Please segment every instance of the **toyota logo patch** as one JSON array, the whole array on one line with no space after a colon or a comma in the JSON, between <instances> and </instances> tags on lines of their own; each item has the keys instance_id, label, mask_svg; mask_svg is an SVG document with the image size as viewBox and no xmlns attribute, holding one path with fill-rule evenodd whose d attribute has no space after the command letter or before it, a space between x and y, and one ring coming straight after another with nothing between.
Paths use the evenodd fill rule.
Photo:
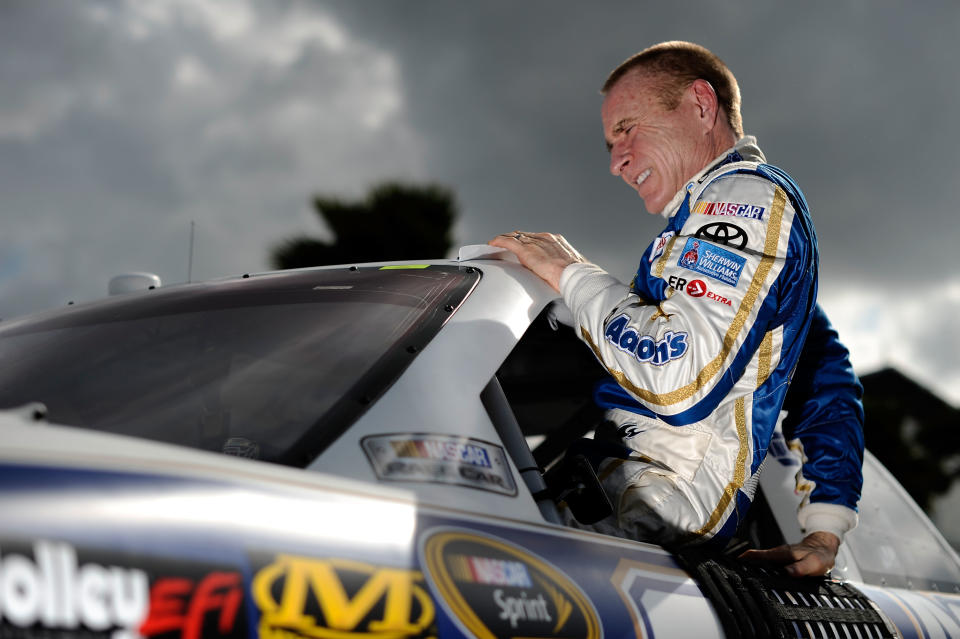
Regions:
<instances>
[{"instance_id":1,"label":"toyota logo patch","mask_svg":"<svg viewBox=\"0 0 960 639\"><path fill-rule=\"evenodd\" d=\"M745 249L747 242L747 235L740 227L726 222L714 222L701 227L695 232L695 237L705 239L740 250Z\"/></svg>"}]
</instances>

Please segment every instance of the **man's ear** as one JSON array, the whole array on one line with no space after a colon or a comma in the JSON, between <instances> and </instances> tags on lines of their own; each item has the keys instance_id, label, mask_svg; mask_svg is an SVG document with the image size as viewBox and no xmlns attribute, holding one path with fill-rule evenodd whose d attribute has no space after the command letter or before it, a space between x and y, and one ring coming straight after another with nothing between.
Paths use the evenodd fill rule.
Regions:
<instances>
[{"instance_id":1,"label":"man's ear","mask_svg":"<svg viewBox=\"0 0 960 639\"><path fill-rule=\"evenodd\" d=\"M712 130L715 125L719 111L719 102L715 91L711 84L706 80L702 79L696 79L690 87L695 105L697 109L696 113L699 117L700 121L707 131Z\"/></svg>"}]
</instances>

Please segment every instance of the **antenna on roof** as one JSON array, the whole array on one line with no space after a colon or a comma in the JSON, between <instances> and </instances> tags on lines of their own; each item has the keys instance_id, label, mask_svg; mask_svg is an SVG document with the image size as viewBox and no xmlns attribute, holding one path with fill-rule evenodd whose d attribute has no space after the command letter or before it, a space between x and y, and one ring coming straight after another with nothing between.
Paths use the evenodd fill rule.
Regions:
<instances>
[{"instance_id":1,"label":"antenna on roof","mask_svg":"<svg viewBox=\"0 0 960 639\"><path fill-rule=\"evenodd\" d=\"M194 246L194 234L195 222L191 219L190 228L189 250L188 259L188 274L187 283L190 283L192 280L192 269Z\"/></svg>"}]
</instances>

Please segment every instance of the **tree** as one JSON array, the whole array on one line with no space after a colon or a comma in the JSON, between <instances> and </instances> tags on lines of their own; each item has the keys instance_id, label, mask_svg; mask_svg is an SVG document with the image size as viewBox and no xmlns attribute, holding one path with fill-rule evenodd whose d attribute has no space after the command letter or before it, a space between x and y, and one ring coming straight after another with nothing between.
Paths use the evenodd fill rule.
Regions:
<instances>
[{"instance_id":1,"label":"tree","mask_svg":"<svg viewBox=\"0 0 960 639\"><path fill-rule=\"evenodd\" d=\"M947 492L954 480L960 479L960 437L956 435L960 412L924 387L895 369L886 368L860 378L864 386L865 432L866 446L901 483L906 490L922 508L928 510L934 497Z\"/></svg>"},{"instance_id":2,"label":"tree","mask_svg":"<svg viewBox=\"0 0 960 639\"><path fill-rule=\"evenodd\" d=\"M333 244L303 236L288 239L271 250L271 262L276 268L285 269L321 265L444 257L452 244L451 229L456 216L456 208L453 192L438 185L413 185L394 182L387 182L373 187L365 199L358 201L347 201L335 197L317 196L314 200L315 211L327 224L335 236Z\"/></svg>"}]
</instances>

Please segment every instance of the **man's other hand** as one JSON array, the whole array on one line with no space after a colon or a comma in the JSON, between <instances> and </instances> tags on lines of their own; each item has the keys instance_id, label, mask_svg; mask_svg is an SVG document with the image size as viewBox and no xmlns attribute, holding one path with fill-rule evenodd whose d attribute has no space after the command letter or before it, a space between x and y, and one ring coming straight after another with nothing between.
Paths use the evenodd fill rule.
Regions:
<instances>
[{"instance_id":1,"label":"man's other hand","mask_svg":"<svg viewBox=\"0 0 960 639\"><path fill-rule=\"evenodd\" d=\"M492 239L488 244L514 252L524 266L539 276L559 292L559 282L563 271L569 264L587 261L562 236L549 233L533 233L517 231L499 235Z\"/></svg>"},{"instance_id":2,"label":"man's other hand","mask_svg":"<svg viewBox=\"0 0 960 639\"><path fill-rule=\"evenodd\" d=\"M768 562L784 565L787 573L794 577L813 576L821 576L825 574L833 567L840 543L840 539L832 533L823 531L819 531L808 534L800 543L784 545L765 550L748 550L740 555L740 559L753 562Z\"/></svg>"}]
</instances>

